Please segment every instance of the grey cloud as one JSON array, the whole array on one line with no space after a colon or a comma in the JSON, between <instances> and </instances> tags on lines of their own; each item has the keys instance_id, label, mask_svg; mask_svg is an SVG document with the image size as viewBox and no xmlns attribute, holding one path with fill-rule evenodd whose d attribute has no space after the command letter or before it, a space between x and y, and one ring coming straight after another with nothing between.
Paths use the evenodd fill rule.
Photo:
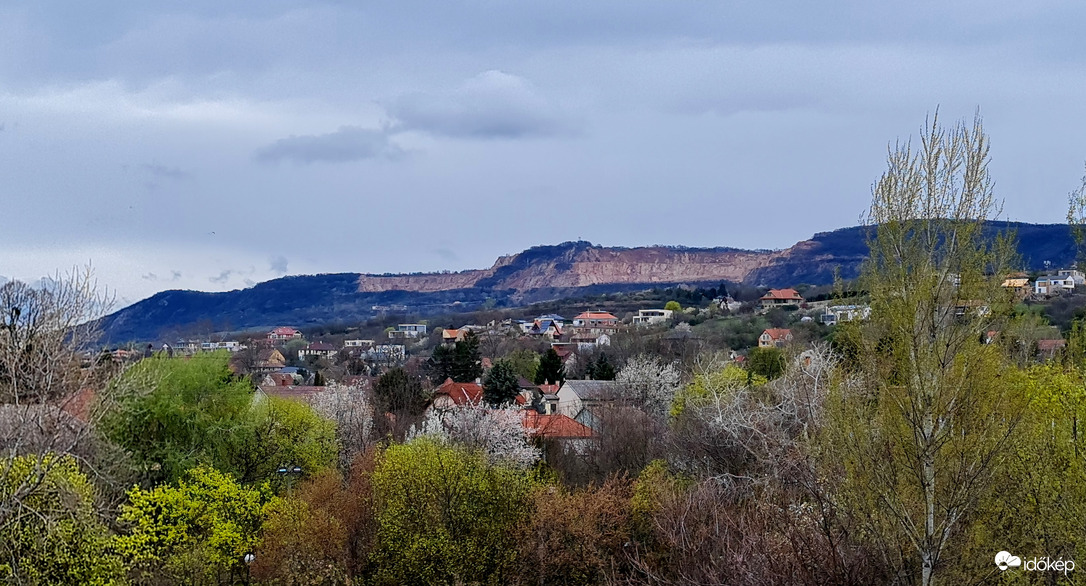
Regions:
<instances>
[{"instance_id":1,"label":"grey cloud","mask_svg":"<svg viewBox=\"0 0 1086 586\"><path fill-rule=\"evenodd\" d=\"M182 274L181 271L176 270L172 270L171 273L171 280L176 281L182 278Z\"/></svg>"},{"instance_id":2,"label":"grey cloud","mask_svg":"<svg viewBox=\"0 0 1086 586\"><path fill-rule=\"evenodd\" d=\"M228 281L235 271L231 270L224 270L217 276L209 277L208 280L212 283L219 284L223 284Z\"/></svg>"},{"instance_id":3,"label":"grey cloud","mask_svg":"<svg viewBox=\"0 0 1086 586\"><path fill-rule=\"evenodd\" d=\"M453 251L447 248L440 248L433 250L433 253L439 257L444 261L451 262L459 260L458 255Z\"/></svg>"},{"instance_id":4,"label":"grey cloud","mask_svg":"<svg viewBox=\"0 0 1086 586\"><path fill-rule=\"evenodd\" d=\"M281 255L271 259L270 258L269 265L270 270L278 274L285 274L288 270L288 261L285 256Z\"/></svg>"},{"instance_id":5,"label":"grey cloud","mask_svg":"<svg viewBox=\"0 0 1086 586\"><path fill-rule=\"evenodd\" d=\"M422 131L438 135L461 138L515 138L553 135L568 132L570 129L559 109L535 92L530 83L523 78L496 70L490 70L473 77L452 91L406 95L395 101L388 110L398 121L397 129Z\"/></svg>"},{"instance_id":6,"label":"grey cloud","mask_svg":"<svg viewBox=\"0 0 1086 586\"><path fill-rule=\"evenodd\" d=\"M335 132L321 135L294 135L281 139L257 151L254 157L260 162L275 163L285 160L306 164L318 162L338 163L385 157L395 157L403 152L390 142L386 132L351 126L344 126Z\"/></svg>"},{"instance_id":7,"label":"grey cloud","mask_svg":"<svg viewBox=\"0 0 1086 586\"><path fill-rule=\"evenodd\" d=\"M158 279L157 275L152 272L148 273L140 276L143 280L152 281L157 281Z\"/></svg>"},{"instance_id":8,"label":"grey cloud","mask_svg":"<svg viewBox=\"0 0 1086 586\"><path fill-rule=\"evenodd\" d=\"M175 180L185 180L191 177L191 173L178 167L169 167L155 163L140 165L140 169L152 176L156 178Z\"/></svg>"}]
</instances>

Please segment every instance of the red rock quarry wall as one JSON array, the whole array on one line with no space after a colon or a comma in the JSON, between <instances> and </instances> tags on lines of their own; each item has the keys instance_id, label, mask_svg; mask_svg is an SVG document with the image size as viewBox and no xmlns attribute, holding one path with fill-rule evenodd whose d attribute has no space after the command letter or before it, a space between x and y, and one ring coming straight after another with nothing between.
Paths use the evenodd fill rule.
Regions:
<instances>
[{"instance_id":1,"label":"red rock quarry wall","mask_svg":"<svg viewBox=\"0 0 1086 586\"><path fill-rule=\"evenodd\" d=\"M592 247L578 252L572 259L562 258L534 262L526 268L513 273L496 284L495 288L525 291L547 287L579 287L604 284L671 283L722 280L741 282L751 271L769 266L789 255L791 249L783 251L761 251L677 249L661 247L622 249ZM491 269L412 275L378 276L364 275L359 279L359 292L379 292L393 290L431 292L472 287L481 279L492 276L497 269L513 262L516 256L501 257Z\"/></svg>"}]
</instances>

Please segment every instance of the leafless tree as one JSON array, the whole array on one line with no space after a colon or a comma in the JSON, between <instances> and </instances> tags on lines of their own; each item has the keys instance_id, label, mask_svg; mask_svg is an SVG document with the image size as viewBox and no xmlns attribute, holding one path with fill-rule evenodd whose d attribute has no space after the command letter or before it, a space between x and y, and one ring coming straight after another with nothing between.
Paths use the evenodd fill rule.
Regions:
<instances>
[{"instance_id":1,"label":"leafless tree","mask_svg":"<svg viewBox=\"0 0 1086 586\"><path fill-rule=\"evenodd\" d=\"M100 480L109 475L98 465L104 459L94 458L96 447L91 431L100 414L95 395L102 393L104 373L114 368L112 362L91 352L100 335L96 321L112 307L112 299L101 291L88 268L44 280L37 287L15 280L0 286L0 451L0 485L9 487L0 493L0 528L25 515L46 516L58 512L34 510L28 498L41 488L51 469L60 459L47 457L51 454L70 454L78 458L89 472ZM12 463L17 456L32 457L37 461L30 475L12 479Z\"/></svg>"}]
</instances>

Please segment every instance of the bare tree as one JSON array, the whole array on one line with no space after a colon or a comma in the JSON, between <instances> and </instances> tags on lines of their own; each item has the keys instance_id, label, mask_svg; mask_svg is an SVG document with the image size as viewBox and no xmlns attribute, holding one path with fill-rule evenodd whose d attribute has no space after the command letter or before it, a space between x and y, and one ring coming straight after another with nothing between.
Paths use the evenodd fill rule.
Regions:
<instances>
[{"instance_id":1,"label":"bare tree","mask_svg":"<svg viewBox=\"0 0 1086 586\"><path fill-rule=\"evenodd\" d=\"M30 496L42 488L46 476L61 458L51 458L50 454L72 454L93 474L102 476L93 456L92 428L99 415L95 393L101 391L103 372L114 368L113 364L90 351L101 335L96 321L112 307L112 299L101 291L88 268L45 280L36 287L16 280L0 286L0 448L3 452L0 468L0 485L10 488L0 493L0 529L26 515L46 516L63 512L34 510ZM17 456L32 457L36 461L31 474L13 479L12 464Z\"/></svg>"}]
</instances>

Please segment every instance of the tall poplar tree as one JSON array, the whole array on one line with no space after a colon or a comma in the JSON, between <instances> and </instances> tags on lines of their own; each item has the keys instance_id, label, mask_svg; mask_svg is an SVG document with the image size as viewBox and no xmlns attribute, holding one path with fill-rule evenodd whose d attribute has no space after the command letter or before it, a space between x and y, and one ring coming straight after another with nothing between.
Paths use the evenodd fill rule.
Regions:
<instances>
[{"instance_id":1,"label":"tall poplar tree","mask_svg":"<svg viewBox=\"0 0 1086 586\"><path fill-rule=\"evenodd\" d=\"M981 344L982 336L1009 308L1009 295L999 287L1013 258L1010 238L987 235L985 222L1000 214L988 171L989 145L978 116L971 125L961 121L950 128L940 127L937 115L924 128L919 149L898 142L889 149L888 168L875 185L868 217L870 255L861 272L861 288L870 292L871 314L867 322L843 324L839 340L851 356L849 375L830 398L823 450L826 461L843 478L838 494L843 508L851 510L866 524L865 534L902 579L928 585L947 567L948 552L974 521L977 503L992 490L993 480L1024 407L1007 381L1010 365L995 346Z\"/></svg>"}]
</instances>

